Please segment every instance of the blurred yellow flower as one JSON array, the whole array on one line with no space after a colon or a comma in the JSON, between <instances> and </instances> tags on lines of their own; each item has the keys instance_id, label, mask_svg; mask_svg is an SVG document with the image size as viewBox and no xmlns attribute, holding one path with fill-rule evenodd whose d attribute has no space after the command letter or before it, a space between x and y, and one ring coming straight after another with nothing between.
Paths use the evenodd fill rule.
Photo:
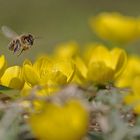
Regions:
<instances>
[{"instance_id":1,"label":"blurred yellow flower","mask_svg":"<svg viewBox=\"0 0 140 140\"><path fill-rule=\"evenodd\" d=\"M128 63L124 71L118 79L115 84L116 84L117 87L120 87L125 88L126 87L130 89L130 93L124 98L125 103L133 106L135 113L136 113L140 114L140 85L139 87L140 79L140 58L137 56L129 56L128 61Z\"/></svg>"},{"instance_id":2,"label":"blurred yellow flower","mask_svg":"<svg viewBox=\"0 0 140 140\"><path fill-rule=\"evenodd\" d=\"M86 133L88 129L87 130L88 126L89 116L88 112L82 103L78 100L74 99L71 99L69 100L63 104L49 103L51 102L46 103L40 112L41 113L37 113L31 114L31 115L29 119L29 123L31 126L32 130L36 137L40 139L41 140L81 140Z\"/></svg>"},{"instance_id":3,"label":"blurred yellow flower","mask_svg":"<svg viewBox=\"0 0 140 140\"><path fill-rule=\"evenodd\" d=\"M13 67L8 67L5 71L2 77L1 78L1 84L8 87L16 89L22 89L23 85L24 85L24 81L22 67L18 66L11 66Z\"/></svg>"},{"instance_id":4,"label":"blurred yellow flower","mask_svg":"<svg viewBox=\"0 0 140 140\"><path fill-rule=\"evenodd\" d=\"M81 84L83 83L86 77L87 71L87 67L83 59L80 57L78 44L75 42L66 42L68 43L64 43L59 45L58 46L55 51L54 56L55 58L59 58L60 60L60 58L64 60L69 59L73 62L74 65L75 63L75 72L74 76L72 80L72 82L76 83Z\"/></svg>"},{"instance_id":5,"label":"blurred yellow flower","mask_svg":"<svg viewBox=\"0 0 140 140\"><path fill-rule=\"evenodd\" d=\"M90 81L91 81L97 84L104 84L108 82L110 82L116 79L120 74L123 70L126 65L127 61L127 57L125 52L124 50L119 48L115 48L110 51L104 46L102 45L95 46L93 50L92 48L92 53L90 58L89 60L87 76L87 80Z\"/></svg>"},{"instance_id":6,"label":"blurred yellow flower","mask_svg":"<svg viewBox=\"0 0 140 140\"><path fill-rule=\"evenodd\" d=\"M128 58L128 62L126 67L122 74L120 75L116 82L116 86L119 87L131 87L131 86L133 82L136 77L140 76L140 58L137 56L129 56Z\"/></svg>"},{"instance_id":7,"label":"blurred yellow flower","mask_svg":"<svg viewBox=\"0 0 140 140\"><path fill-rule=\"evenodd\" d=\"M102 13L98 15L95 17L91 18L90 22L91 28L92 26L93 31L95 31L97 35L103 39L104 39L115 42L122 43L126 43L134 40L140 38L140 27L139 20L140 19L127 16L124 16L118 13L114 13L116 12L112 13Z\"/></svg>"},{"instance_id":8,"label":"blurred yellow flower","mask_svg":"<svg viewBox=\"0 0 140 140\"><path fill-rule=\"evenodd\" d=\"M131 105L132 105L133 109L134 107L134 112L138 114L140 114L140 85L139 87L140 81L140 75L136 77L135 76L135 80L134 78L132 83L131 84L133 85L130 86L131 90L130 89L131 92L126 96L125 96L124 100L126 104Z\"/></svg>"},{"instance_id":9,"label":"blurred yellow flower","mask_svg":"<svg viewBox=\"0 0 140 140\"><path fill-rule=\"evenodd\" d=\"M64 57L64 59L68 58L72 58L76 56L77 55L79 51L78 44L76 42L72 41L70 42L59 44L58 47L57 45L55 50L54 53L54 57L59 57L63 59Z\"/></svg>"},{"instance_id":10,"label":"blurred yellow flower","mask_svg":"<svg viewBox=\"0 0 140 140\"><path fill-rule=\"evenodd\" d=\"M7 66L7 62L4 55L1 55L0 58L0 78L2 76Z\"/></svg>"}]
</instances>

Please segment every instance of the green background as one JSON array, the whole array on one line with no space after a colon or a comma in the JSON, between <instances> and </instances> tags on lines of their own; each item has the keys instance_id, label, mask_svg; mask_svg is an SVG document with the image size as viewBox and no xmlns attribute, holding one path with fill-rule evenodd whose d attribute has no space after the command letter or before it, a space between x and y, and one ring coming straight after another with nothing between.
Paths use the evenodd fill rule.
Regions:
<instances>
[{"instance_id":1,"label":"green background","mask_svg":"<svg viewBox=\"0 0 140 140\"><path fill-rule=\"evenodd\" d=\"M19 57L18 57L8 50L7 45L10 41L4 37L2 33L0 33L0 54L4 54L8 60L11 65L22 63L25 58L29 59L34 60L36 56L42 53L47 53L53 50L53 49L58 43L76 40L81 46L89 42L94 41L98 39L90 29L88 23L88 19L93 16L101 12L107 11L107 12L111 11L115 11L120 12L125 15L136 16L140 16L140 0L0 0L0 26L5 25L9 26L19 34L29 32L35 35L40 37L40 39L36 40L34 45L31 50L26 52ZM138 47L140 43L138 42L131 44L130 50L140 52Z\"/></svg>"}]
</instances>

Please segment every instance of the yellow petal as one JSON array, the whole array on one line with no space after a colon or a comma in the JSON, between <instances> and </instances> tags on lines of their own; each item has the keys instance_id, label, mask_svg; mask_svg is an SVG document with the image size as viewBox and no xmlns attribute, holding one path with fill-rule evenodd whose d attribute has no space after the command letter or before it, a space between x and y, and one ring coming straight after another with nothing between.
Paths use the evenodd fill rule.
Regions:
<instances>
[{"instance_id":1,"label":"yellow petal","mask_svg":"<svg viewBox=\"0 0 140 140\"><path fill-rule=\"evenodd\" d=\"M131 82L131 87L134 93L140 96L140 84L139 86L140 82L140 75L137 75L133 80L132 84Z\"/></svg>"},{"instance_id":2,"label":"yellow petal","mask_svg":"<svg viewBox=\"0 0 140 140\"><path fill-rule=\"evenodd\" d=\"M6 56L2 55L0 57L0 78L2 76L6 68L7 64L6 59L5 61L5 57Z\"/></svg>"},{"instance_id":3,"label":"yellow petal","mask_svg":"<svg viewBox=\"0 0 140 140\"><path fill-rule=\"evenodd\" d=\"M37 70L33 69L33 67L29 65L27 65L27 64L23 66L23 72L25 81L32 86L37 85L39 83L40 79L39 74L35 71Z\"/></svg>"},{"instance_id":4,"label":"yellow petal","mask_svg":"<svg viewBox=\"0 0 140 140\"><path fill-rule=\"evenodd\" d=\"M7 68L1 79L1 84L8 87L16 89L21 89L23 87L24 83L23 75L22 70L22 68L18 66L15 66Z\"/></svg>"},{"instance_id":5,"label":"yellow petal","mask_svg":"<svg viewBox=\"0 0 140 140\"><path fill-rule=\"evenodd\" d=\"M134 93L132 94L127 95L124 99L125 103L132 106L134 110L135 113L140 114L140 95Z\"/></svg>"},{"instance_id":6,"label":"yellow petal","mask_svg":"<svg viewBox=\"0 0 140 140\"><path fill-rule=\"evenodd\" d=\"M87 67L84 62L81 58L77 56L74 60L74 62L78 71L79 71L84 78L86 78L87 74Z\"/></svg>"},{"instance_id":7,"label":"yellow petal","mask_svg":"<svg viewBox=\"0 0 140 140\"><path fill-rule=\"evenodd\" d=\"M30 92L32 88L33 87L29 86L30 85L25 82L22 89L21 88L20 94L23 96L29 96Z\"/></svg>"},{"instance_id":8,"label":"yellow petal","mask_svg":"<svg viewBox=\"0 0 140 140\"><path fill-rule=\"evenodd\" d=\"M122 49L118 48L114 48L111 52L112 58L112 67L115 71L115 76L116 78L119 74L120 76L120 74L124 69L126 67L127 61L127 56L126 52Z\"/></svg>"},{"instance_id":9,"label":"yellow petal","mask_svg":"<svg viewBox=\"0 0 140 140\"><path fill-rule=\"evenodd\" d=\"M101 61L105 63L106 65L110 67L111 65L111 55L109 51L105 46L101 45L97 46L96 46L92 52L92 55L89 62L89 65L93 62Z\"/></svg>"},{"instance_id":10,"label":"yellow petal","mask_svg":"<svg viewBox=\"0 0 140 140\"><path fill-rule=\"evenodd\" d=\"M52 86L54 86L52 85L56 86L54 85L61 86L67 83L67 76L62 73L63 72L57 71L53 71L49 72L45 75L47 76L42 77L40 82L42 86L43 85L49 85L47 84L51 82Z\"/></svg>"},{"instance_id":11,"label":"yellow petal","mask_svg":"<svg viewBox=\"0 0 140 140\"><path fill-rule=\"evenodd\" d=\"M46 56L42 56L38 58L35 62L33 66L33 67L37 72L37 74L38 72L41 78L45 76L49 70L50 71L52 68L53 62Z\"/></svg>"},{"instance_id":12,"label":"yellow petal","mask_svg":"<svg viewBox=\"0 0 140 140\"><path fill-rule=\"evenodd\" d=\"M80 57L76 56L73 60L73 64L74 63L76 68L75 69L75 73L73 78L72 81L74 83L82 85L85 84L85 80L87 77L87 71L88 71L87 67L84 62Z\"/></svg>"},{"instance_id":13,"label":"yellow petal","mask_svg":"<svg viewBox=\"0 0 140 140\"><path fill-rule=\"evenodd\" d=\"M88 80L93 82L97 84L104 84L113 80L114 76L114 71L110 68L106 66L103 62L92 62L94 63L90 64L88 69L87 78Z\"/></svg>"},{"instance_id":14,"label":"yellow petal","mask_svg":"<svg viewBox=\"0 0 140 140\"><path fill-rule=\"evenodd\" d=\"M90 58L91 58L92 54L94 51L95 47L99 46L103 46L99 43L94 43L96 42L92 43L89 43L84 46L85 50L84 48L83 55L83 57L86 62L89 62Z\"/></svg>"},{"instance_id":15,"label":"yellow petal","mask_svg":"<svg viewBox=\"0 0 140 140\"><path fill-rule=\"evenodd\" d=\"M129 56L128 61L128 62L125 69L118 78L115 84L116 84L117 87L131 87L133 84L135 78L138 77L139 77L140 73L140 58L135 56Z\"/></svg>"},{"instance_id":16,"label":"yellow petal","mask_svg":"<svg viewBox=\"0 0 140 140\"><path fill-rule=\"evenodd\" d=\"M50 76L50 79L61 86L62 85L66 84L67 83L67 79L66 74L65 76L62 72L58 71L54 73L53 74L51 78Z\"/></svg>"},{"instance_id":17,"label":"yellow petal","mask_svg":"<svg viewBox=\"0 0 140 140\"><path fill-rule=\"evenodd\" d=\"M60 60L56 61L56 63L54 65L52 70L55 71L59 71L63 73L67 78L67 82L70 82L72 80L75 70L75 66L70 59L66 60Z\"/></svg>"},{"instance_id":18,"label":"yellow petal","mask_svg":"<svg viewBox=\"0 0 140 140\"><path fill-rule=\"evenodd\" d=\"M71 58L75 56L76 54L77 56L78 50L78 46L76 42L67 42L69 43L64 43L57 46L55 51L55 55L58 57L65 58Z\"/></svg>"}]
</instances>

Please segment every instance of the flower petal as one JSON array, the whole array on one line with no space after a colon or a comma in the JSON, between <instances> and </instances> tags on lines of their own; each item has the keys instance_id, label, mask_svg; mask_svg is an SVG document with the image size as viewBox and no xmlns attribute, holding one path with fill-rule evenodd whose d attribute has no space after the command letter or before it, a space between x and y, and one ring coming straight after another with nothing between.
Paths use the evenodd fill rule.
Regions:
<instances>
[{"instance_id":1,"label":"flower petal","mask_svg":"<svg viewBox=\"0 0 140 140\"><path fill-rule=\"evenodd\" d=\"M102 45L99 45L95 47L92 51L92 55L89 62L89 65L93 62L101 61L105 63L106 65L110 67L111 63L111 56L109 51L106 47Z\"/></svg>"},{"instance_id":2,"label":"flower petal","mask_svg":"<svg viewBox=\"0 0 140 140\"><path fill-rule=\"evenodd\" d=\"M115 70L116 74L115 72L115 76L116 78L119 74L120 76L120 74L124 69L126 67L127 61L127 57L126 52L122 49L118 48L114 48L111 52L112 58L112 68Z\"/></svg>"},{"instance_id":3,"label":"flower petal","mask_svg":"<svg viewBox=\"0 0 140 140\"><path fill-rule=\"evenodd\" d=\"M7 68L5 72L1 78L1 84L8 87L16 89L21 89L23 87L24 83L23 75L22 70L22 68L18 66L15 66Z\"/></svg>"},{"instance_id":4,"label":"flower petal","mask_svg":"<svg viewBox=\"0 0 140 140\"><path fill-rule=\"evenodd\" d=\"M6 59L5 61L5 57L6 56L2 55L0 57L0 78L2 76L6 68L7 64Z\"/></svg>"},{"instance_id":5,"label":"flower petal","mask_svg":"<svg viewBox=\"0 0 140 140\"><path fill-rule=\"evenodd\" d=\"M56 63L54 65L53 69L51 70L55 71L59 71L63 73L65 76L66 74L67 80L67 82L70 82L72 80L75 70L75 66L72 62L72 61L68 59L69 60L65 59L67 60L60 60L56 61Z\"/></svg>"},{"instance_id":6,"label":"flower petal","mask_svg":"<svg viewBox=\"0 0 140 140\"><path fill-rule=\"evenodd\" d=\"M106 84L108 82L112 81L114 77L114 71L110 68L106 66L103 62L92 62L94 63L90 64L87 75L87 80L94 82L96 84Z\"/></svg>"},{"instance_id":7,"label":"flower petal","mask_svg":"<svg viewBox=\"0 0 140 140\"><path fill-rule=\"evenodd\" d=\"M36 71L37 70L33 69L33 67L29 65L27 65L27 64L23 66L23 72L25 81L29 84L33 86L39 83L40 80L39 75Z\"/></svg>"},{"instance_id":8,"label":"flower petal","mask_svg":"<svg viewBox=\"0 0 140 140\"><path fill-rule=\"evenodd\" d=\"M52 65L53 65L52 61L46 56L42 56L38 58L34 64L33 67L37 72L40 76L40 77L44 77L47 73L49 71L52 69Z\"/></svg>"},{"instance_id":9,"label":"flower petal","mask_svg":"<svg viewBox=\"0 0 140 140\"><path fill-rule=\"evenodd\" d=\"M55 52L55 56L63 58L72 58L77 55L78 51L78 44L75 42L69 42L67 43L61 44L57 46Z\"/></svg>"}]
</instances>

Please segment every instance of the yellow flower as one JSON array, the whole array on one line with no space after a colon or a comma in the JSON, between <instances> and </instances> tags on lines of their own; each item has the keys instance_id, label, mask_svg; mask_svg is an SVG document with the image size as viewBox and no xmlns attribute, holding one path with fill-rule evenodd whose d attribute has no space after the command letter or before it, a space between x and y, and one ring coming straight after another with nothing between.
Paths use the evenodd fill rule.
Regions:
<instances>
[{"instance_id":1,"label":"yellow flower","mask_svg":"<svg viewBox=\"0 0 140 140\"><path fill-rule=\"evenodd\" d=\"M127 65L124 71L118 79L115 84L116 84L117 87L121 87L123 88L128 87L130 89L130 93L126 96L125 96L124 100L126 104L131 105L133 106L135 113L136 113L140 114L140 85L139 87L140 79L140 58L137 56L129 56Z\"/></svg>"},{"instance_id":2,"label":"yellow flower","mask_svg":"<svg viewBox=\"0 0 140 140\"><path fill-rule=\"evenodd\" d=\"M5 71L2 77L1 78L1 84L8 87L16 89L22 89L23 85L24 85L24 81L22 69L20 66L11 66L13 67L8 67Z\"/></svg>"},{"instance_id":3,"label":"yellow flower","mask_svg":"<svg viewBox=\"0 0 140 140\"><path fill-rule=\"evenodd\" d=\"M79 55L78 44L75 42L66 42L68 43L64 43L59 45L58 46L55 51L54 56L55 58L59 58L60 60L60 58L64 60L69 59L73 62L74 65L75 63L75 72L74 76L72 80L72 82L76 83L81 84L83 83L86 77L87 71L87 67L84 62L82 58Z\"/></svg>"},{"instance_id":4,"label":"yellow flower","mask_svg":"<svg viewBox=\"0 0 140 140\"><path fill-rule=\"evenodd\" d=\"M43 87L45 84L48 90L48 91L52 91L59 86L61 86L70 82L72 79L75 70L74 65L71 61L72 60L51 60L47 57L45 56L41 56L43 57L38 58L36 62L33 65L29 64L24 64L23 68L25 81L29 84L30 84L31 87L35 85L42 85Z\"/></svg>"},{"instance_id":5,"label":"yellow flower","mask_svg":"<svg viewBox=\"0 0 140 140\"><path fill-rule=\"evenodd\" d=\"M57 47L56 45L56 48L54 52L55 57L59 57L63 59L64 57L64 59L68 58L72 58L76 56L77 55L79 50L78 51L79 47L78 49L78 44L77 43L73 41L74 42L69 42L61 44L60 43Z\"/></svg>"},{"instance_id":6,"label":"yellow flower","mask_svg":"<svg viewBox=\"0 0 140 140\"><path fill-rule=\"evenodd\" d=\"M88 63L89 62L92 55L93 50L94 52L95 47L100 46L104 46L100 43L91 42L89 43L84 46L84 50L82 54L83 57L86 63Z\"/></svg>"},{"instance_id":7,"label":"yellow flower","mask_svg":"<svg viewBox=\"0 0 140 140\"><path fill-rule=\"evenodd\" d=\"M96 33L98 36L104 39L120 43L126 43L134 40L140 38L140 34L139 30L140 26L139 24L139 20L140 19L127 16L124 16L118 13L114 13L116 12L112 13L102 13L95 17L91 18L90 23L90 24L92 28Z\"/></svg>"},{"instance_id":8,"label":"yellow flower","mask_svg":"<svg viewBox=\"0 0 140 140\"><path fill-rule=\"evenodd\" d=\"M88 112L82 104L81 102L75 99L70 99L62 105L57 104L48 102L49 103L46 103L40 112L40 113L33 114L30 116L29 123L31 126L32 130L36 137L40 139L41 140L81 140L84 135L86 134L88 125L89 118Z\"/></svg>"},{"instance_id":9,"label":"yellow flower","mask_svg":"<svg viewBox=\"0 0 140 140\"><path fill-rule=\"evenodd\" d=\"M121 75L116 82L116 86L119 87L130 87L132 84L134 80L137 76L140 76L140 58L137 56L129 56L127 65L124 71Z\"/></svg>"},{"instance_id":10,"label":"yellow flower","mask_svg":"<svg viewBox=\"0 0 140 140\"><path fill-rule=\"evenodd\" d=\"M140 85L139 87L140 79L140 75L136 77L135 76L135 80L134 78L132 84L131 82L132 86L131 84L130 89L132 90L124 99L125 103L129 105L132 105L133 108L135 113L140 114Z\"/></svg>"},{"instance_id":11,"label":"yellow flower","mask_svg":"<svg viewBox=\"0 0 140 140\"><path fill-rule=\"evenodd\" d=\"M119 48L114 48L114 49L110 51L105 47L101 45L98 46L93 48L95 49L92 50L92 54L90 59L89 60L87 76L87 80L90 81L91 81L97 84L106 84L106 83L116 79L120 74L123 70L126 65L127 61L127 57L125 51Z\"/></svg>"},{"instance_id":12,"label":"yellow flower","mask_svg":"<svg viewBox=\"0 0 140 140\"><path fill-rule=\"evenodd\" d=\"M6 68L7 64L7 62L4 55L1 55L0 58L0 78L2 76Z\"/></svg>"}]
</instances>

